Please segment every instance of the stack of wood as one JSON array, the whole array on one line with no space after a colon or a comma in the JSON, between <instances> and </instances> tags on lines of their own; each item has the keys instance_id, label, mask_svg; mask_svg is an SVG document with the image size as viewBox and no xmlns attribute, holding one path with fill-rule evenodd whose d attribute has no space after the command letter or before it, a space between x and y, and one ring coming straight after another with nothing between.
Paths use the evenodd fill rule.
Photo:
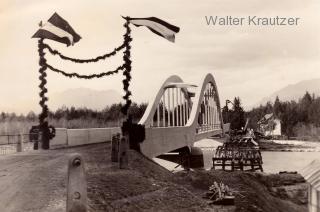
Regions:
<instances>
[{"instance_id":1,"label":"stack of wood","mask_svg":"<svg viewBox=\"0 0 320 212\"><path fill-rule=\"evenodd\" d=\"M232 190L226 185L225 186L222 182L218 183L215 180L214 183L209 187L209 191L207 192L205 197L211 200L212 200L211 204L228 205L234 205L234 198Z\"/></svg>"}]
</instances>

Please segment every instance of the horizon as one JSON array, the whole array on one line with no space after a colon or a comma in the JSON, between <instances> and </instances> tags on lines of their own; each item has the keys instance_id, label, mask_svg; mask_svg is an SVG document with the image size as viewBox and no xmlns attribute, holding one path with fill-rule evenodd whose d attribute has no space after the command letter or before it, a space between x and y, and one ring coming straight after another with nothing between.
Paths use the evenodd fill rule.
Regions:
<instances>
[{"instance_id":1,"label":"horizon","mask_svg":"<svg viewBox=\"0 0 320 212\"><path fill-rule=\"evenodd\" d=\"M88 109L94 111L100 112L106 108L114 104L124 103L123 99L121 99L121 101L116 102L112 102L108 104L107 104L101 109L92 108L84 105L85 106L66 105L64 104L54 109L50 109L50 106L49 109L52 113L53 112L57 111L57 110L65 107L69 109L73 107L76 109ZM34 109L18 111L20 110L12 111L10 111L2 110L0 107L0 113L12 114L13 113L17 115L18 116L22 115L25 116L29 113L32 112L36 114L36 115L40 114L40 110ZM121 96L119 92L112 89L104 90L98 90L84 87L81 87L77 88L73 88L65 90L54 94L61 94L72 91L73 90L78 91L79 89L88 90L95 92L111 92L109 91L115 92ZM303 92L304 94L297 96L296 97L289 100L285 100L277 95L276 95L274 99L277 97L279 98L280 102L288 102L293 101L298 102L307 92L312 96L314 95L315 98L320 98L320 94L316 94L307 90ZM260 101L260 103L258 103L252 106L248 107L242 104L242 100L240 96L239 98L240 98L241 105L246 113L254 109L259 107L264 106L268 103L274 104L274 100L272 100L265 102ZM290 86L296 85L302 82L307 81L316 80L320 80L320 78L318 79L304 80L299 82L295 84L290 84L283 88L282 89L286 88ZM147 106L149 102L145 101L146 102L137 102L133 101L132 103L141 104L147 104ZM224 106L224 102L220 101L221 107L221 108ZM231 99L233 102L233 99L238 96L236 96ZM269 95L269 100L271 97L271 95ZM40 108L41 107L37 105L37 107L39 107ZM276 92L272 93L273 94Z\"/></svg>"}]
</instances>

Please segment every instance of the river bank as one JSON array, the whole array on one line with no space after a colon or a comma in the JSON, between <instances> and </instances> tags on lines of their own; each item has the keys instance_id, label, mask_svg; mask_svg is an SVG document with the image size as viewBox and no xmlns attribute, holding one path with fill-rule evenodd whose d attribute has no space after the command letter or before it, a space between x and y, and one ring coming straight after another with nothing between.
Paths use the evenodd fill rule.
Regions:
<instances>
[{"instance_id":1,"label":"river bank","mask_svg":"<svg viewBox=\"0 0 320 212\"><path fill-rule=\"evenodd\" d=\"M134 151L129 151L129 168L126 170L118 170L117 164L108 162L108 158L101 159L111 165L104 163L99 165L95 165L100 150L96 149L95 157L88 161L88 188L91 207L91 211L103 210L114 211L213 211L217 212L222 211L233 212L231 211L250 212L285 212L289 211L294 212L302 212L307 211L306 203L307 199L306 194L307 188L304 179L298 174L274 174L235 172L196 170L173 173L162 167L138 153ZM222 182L231 187L235 192L235 206L223 207L209 204L208 200L203 198L209 187L214 181L218 182Z\"/></svg>"},{"instance_id":2,"label":"river bank","mask_svg":"<svg viewBox=\"0 0 320 212\"><path fill-rule=\"evenodd\" d=\"M320 152L320 142L308 141L287 140L266 140L262 139L258 141L260 149L260 150L265 151L274 151L293 152Z\"/></svg>"},{"instance_id":3,"label":"river bank","mask_svg":"<svg viewBox=\"0 0 320 212\"><path fill-rule=\"evenodd\" d=\"M185 186L191 191L199 196L203 195L203 194L214 181L218 182L222 182L234 190L235 197L235 211L246 212L271 212L269 211L278 212L302 212L307 211L307 185L302 177L298 174L272 174L245 172L238 171L234 172L218 171L211 170L209 171L181 172L177 172L175 176L181 176Z\"/></svg>"},{"instance_id":4,"label":"river bank","mask_svg":"<svg viewBox=\"0 0 320 212\"><path fill-rule=\"evenodd\" d=\"M281 171L299 171L310 163L314 160L320 157L320 142L299 141L293 140L263 140L259 142L261 151L263 163L263 168L265 172L272 173L277 173ZM193 146L201 148L203 152L205 169L211 169L212 165L212 157L214 156L216 148L221 145L222 145L223 141L222 139L204 139L197 142ZM171 170L176 166L167 162L161 161L160 164Z\"/></svg>"}]
</instances>

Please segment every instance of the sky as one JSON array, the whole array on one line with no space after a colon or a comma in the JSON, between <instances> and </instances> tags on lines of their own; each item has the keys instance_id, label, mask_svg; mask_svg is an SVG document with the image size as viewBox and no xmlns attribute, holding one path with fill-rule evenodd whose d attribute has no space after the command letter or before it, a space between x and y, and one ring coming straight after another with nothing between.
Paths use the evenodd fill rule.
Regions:
<instances>
[{"instance_id":1,"label":"sky","mask_svg":"<svg viewBox=\"0 0 320 212\"><path fill-rule=\"evenodd\" d=\"M172 43L154 34L145 28L132 26L132 79L131 88L135 102L146 102L155 95L165 79L172 75L179 75L185 82L200 84L200 80L208 73L213 74L217 84L221 102L239 95L243 105L247 108L258 103L261 99L286 86L303 80L320 78L320 12L320 1L312 0L271 0L267 1L251 0L202 0L197 2L190 0L163 0L159 1L141 0L111 0L107 1L97 0L88 1L82 0L27 0L1 0L0 5L0 95L3 99L0 103L0 110L19 112L23 107L25 112L29 110L39 111L38 100L39 84L37 40L30 37L39 29L38 23L47 21L55 11L66 20L82 38L75 46L67 47L63 44L52 41L45 41L52 47L69 56L79 58L91 58L111 51L122 43L124 31L124 21L120 16L143 17L155 16L180 27L180 31L176 36L176 42ZM113 89L122 94L122 75L92 80L69 79L48 70L47 84L49 99L52 94L69 89L83 87L99 90ZM259 17L299 17L299 24L295 26L207 26L205 16L219 16L245 17L255 15ZM52 56L48 53L46 57L49 63L68 72L77 72L82 74L97 73L113 69L121 64L122 54L96 64L73 64Z\"/></svg>"}]
</instances>

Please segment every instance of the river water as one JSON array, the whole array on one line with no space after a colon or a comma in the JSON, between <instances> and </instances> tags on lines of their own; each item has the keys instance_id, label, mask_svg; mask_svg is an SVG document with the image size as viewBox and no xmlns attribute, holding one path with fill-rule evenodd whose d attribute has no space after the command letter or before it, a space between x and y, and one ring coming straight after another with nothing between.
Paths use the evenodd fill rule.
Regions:
<instances>
[{"instance_id":1,"label":"river water","mask_svg":"<svg viewBox=\"0 0 320 212\"><path fill-rule=\"evenodd\" d=\"M288 152L262 151L263 166L264 172L273 173L277 173L280 171L299 171L310 163L316 159L320 159L320 151L312 152ZM222 145L219 141L211 139L204 139L195 143L195 146L200 147L203 151L205 167L207 169L211 169L212 165L212 159L215 150L217 146ZM177 164L166 161L159 159L154 159L155 161L169 170L174 171L178 171L182 168L175 168ZM302 141L285 141L285 142L289 144L300 145L305 143ZM320 147L320 143L310 143L311 147L318 146L313 150L318 150ZM284 143L284 141L278 141L280 144L280 142Z\"/></svg>"}]
</instances>

